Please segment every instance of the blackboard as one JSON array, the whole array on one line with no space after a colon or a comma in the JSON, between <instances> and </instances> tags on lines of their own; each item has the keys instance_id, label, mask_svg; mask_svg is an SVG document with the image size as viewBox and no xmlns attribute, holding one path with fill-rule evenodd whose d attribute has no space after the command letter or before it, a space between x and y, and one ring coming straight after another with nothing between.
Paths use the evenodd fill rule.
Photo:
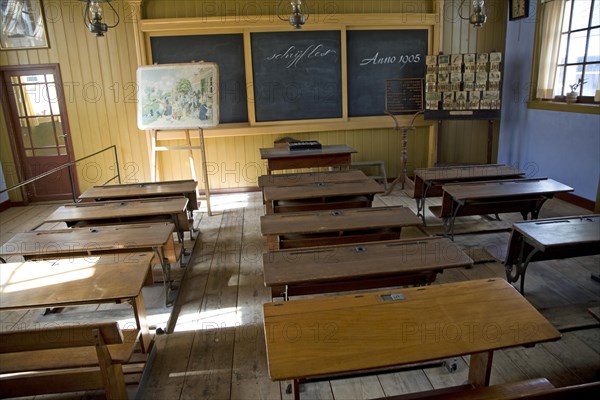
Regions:
<instances>
[{"instance_id":1,"label":"blackboard","mask_svg":"<svg viewBox=\"0 0 600 400\"><path fill-rule=\"evenodd\" d=\"M220 123L248 122L248 118L244 55L243 34L220 34L218 35L199 35L151 37L152 62L160 64L173 63L187 63L195 61L215 62L219 66L219 89Z\"/></svg>"},{"instance_id":2,"label":"blackboard","mask_svg":"<svg viewBox=\"0 0 600 400\"><path fill-rule=\"evenodd\" d=\"M251 38L255 115L257 122L271 121L342 118L341 44L341 31L300 31L298 32L265 32L251 33Z\"/></svg>"},{"instance_id":3,"label":"blackboard","mask_svg":"<svg viewBox=\"0 0 600 400\"><path fill-rule=\"evenodd\" d=\"M426 56L428 52L428 31L424 29L410 29L406 30L365 30L347 31L348 110L349 117L385 115L385 83L387 79L402 78L424 78L426 71Z\"/></svg>"}]
</instances>

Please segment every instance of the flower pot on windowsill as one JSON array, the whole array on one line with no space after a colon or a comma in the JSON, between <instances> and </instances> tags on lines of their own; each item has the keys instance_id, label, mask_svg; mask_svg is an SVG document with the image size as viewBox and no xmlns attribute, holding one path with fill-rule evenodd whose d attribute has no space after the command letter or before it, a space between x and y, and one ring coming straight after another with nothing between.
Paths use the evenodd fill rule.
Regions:
<instances>
[{"instance_id":1,"label":"flower pot on windowsill","mask_svg":"<svg viewBox=\"0 0 600 400\"><path fill-rule=\"evenodd\" d=\"M566 102L569 103L576 103L578 99L578 92L568 92L566 96Z\"/></svg>"}]
</instances>

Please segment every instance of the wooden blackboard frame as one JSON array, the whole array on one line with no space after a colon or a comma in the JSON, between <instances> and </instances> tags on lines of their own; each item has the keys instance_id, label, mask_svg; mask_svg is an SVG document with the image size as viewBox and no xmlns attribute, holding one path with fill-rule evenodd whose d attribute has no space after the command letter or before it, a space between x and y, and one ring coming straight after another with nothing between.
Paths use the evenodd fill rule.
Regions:
<instances>
[{"instance_id":1,"label":"wooden blackboard frame","mask_svg":"<svg viewBox=\"0 0 600 400\"><path fill-rule=\"evenodd\" d=\"M342 93L343 113L342 118L307 120L292 120L269 122L258 122L252 117L255 115L253 89L249 84L252 79L252 54L250 40L250 32L291 32L292 28L275 17L270 15L250 17L247 21L241 20L237 17L185 18L158 20L140 20L138 25L140 36L139 61L141 65L152 64L152 55L149 51L149 38L155 36L231 33L244 33L249 122L245 123L223 124L207 132L207 136L227 136L277 134L285 134L299 132L314 132L393 127L392 120L382 112L382 116L360 117L348 117L347 72L345 62L342 63ZM374 30L381 29L428 29L428 54L434 54L439 51L441 42L441 19L442 11L434 1L432 12L420 13L355 14L311 15L311 22L303 26L302 30L339 30L341 35L342 54L343 60L347 57L346 31L360 29ZM434 123L419 119L414 123L418 126L429 126L431 130ZM406 116L400 116L401 123ZM409 114L406 119L411 119Z\"/></svg>"}]
</instances>

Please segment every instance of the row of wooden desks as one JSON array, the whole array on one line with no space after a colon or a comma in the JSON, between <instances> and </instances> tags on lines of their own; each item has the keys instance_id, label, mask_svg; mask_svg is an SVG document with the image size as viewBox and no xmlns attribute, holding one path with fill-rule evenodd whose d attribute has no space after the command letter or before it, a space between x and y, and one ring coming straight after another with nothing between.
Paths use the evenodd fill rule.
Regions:
<instances>
[{"instance_id":1,"label":"row of wooden desks","mask_svg":"<svg viewBox=\"0 0 600 400\"><path fill-rule=\"evenodd\" d=\"M468 382L476 387L489 385L494 350L521 346L526 346L559 339L561 335L522 295L503 279L487 279L431 286L331 296L264 304L264 326L266 338L268 366L270 377L276 380L294 380L294 398L299 399L299 382L303 379L428 361L470 355Z\"/></svg>"},{"instance_id":2,"label":"row of wooden desks","mask_svg":"<svg viewBox=\"0 0 600 400\"><path fill-rule=\"evenodd\" d=\"M96 226L42 231L32 231L20 233L14 236L0 247L0 253L1 257L22 256L26 259L36 259L66 256L73 257L106 253L116 254L116 258L120 252L143 251L153 251L161 266L167 306L172 303L171 294L172 287L171 272L171 263L175 263L178 258L183 262L183 255L177 253L173 238L174 224L167 222L154 223Z\"/></svg>"},{"instance_id":3,"label":"row of wooden desks","mask_svg":"<svg viewBox=\"0 0 600 400\"><path fill-rule=\"evenodd\" d=\"M472 165L426 168L418 168L414 170L414 192L413 197L415 198L417 207L417 215L422 217L424 222L425 202L428 197L441 197L443 193L442 185L450 183L454 183L476 181L497 180L519 178L523 177L524 173L511 166L503 164L485 164L483 165Z\"/></svg>"},{"instance_id":4,"label":"row of wooden desks","mask_svg":"<svg viewBox=\"0 0 600 400\"><path fill-rule=\"evenodd\" d=\"M0 265L0 311L40 308L64 307L91 304L113 303L119 301L126 301L131 303L137 327L141 333L141 344L143 352L150 352L152 339L146 318L146 311L142 291L151 267L153 252L131 252L129 253L103 254L95 256L58 258L54 260L10 263Z\"/></svg>"},{"instance_id":5,"label":"row of wooden desks","mask_svg":"<svg viewBox=\"0 0 600 400\"><path fill-rule=\"evenodd\" d=\"M87 190L79 196L79 200L87 200L102 201L111 200L140 199L158 197L168 197L181 195L188 199L187 207L188 217L192 217L193 211L198 210L197 187L197 182L194 180L178 180L174 181L148 182L127 184L109 185L95 186Z\"/></svg>"},{"instance_id":6,"label":"row of wooden desks","mask_svg":"<svg viewBox=\"0 0 600 400\"><path fill-rule=\"evenodd\" d=\"M64 222L69 226L85 224L114 224L134 222L146 222L154 220L168 220L174 224L180 242L183 243L184 231L189 229L190 235L194 236L193 223L188 220L187 209L189 201L184 197L170 197L166 198L157 198L133 200L107 201L69 204L61 206L45 219L45 222Z\"/></svg>"}]
</instances>

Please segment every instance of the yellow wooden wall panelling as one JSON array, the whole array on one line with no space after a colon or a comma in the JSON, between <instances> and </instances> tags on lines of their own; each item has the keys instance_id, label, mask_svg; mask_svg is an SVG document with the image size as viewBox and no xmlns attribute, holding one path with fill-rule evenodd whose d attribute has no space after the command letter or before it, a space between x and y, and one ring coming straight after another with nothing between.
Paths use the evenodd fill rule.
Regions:
<instances>
[{"instance_id":1,"label":"yellow wooden wall panelling","mask_svg":"<svg viewBox=\"0 0 600 400\"><path fill-rule=\"evenodd\" d=\"M149 164L145 134L137 129L136 103L126 101L129 83L134 83L137 64L132 15L124 0L118 9L122 18L118 27L109 30L105 38L96 38L82 25L80 4L56 0L45 0L50 49L0 52L0 65L17 65L59 62L63 80L67 85L65 93L75 158L79 158L113 144L118 146L123 181L141 181L149 179ZM216 189L255 186L257 171L264 172L264 163L259 159L258 148L272 146L274 140L287 135L267 134L267 135L213 138L205 139L211 186ZM360 152L353 156L354 160L384 159L390 177L397 176L400 169L401 134L392 128L286 134L304 140L315 139L324 144L346 143L357 148ZM469 52L503 50L505 31L506 6L502 0L486 0L487 6L498 10L493 19L491 14L484 28L476 30L451 13L444 16L442 49L446 52ZM144 0L143 5L143 18L154 18L237 15L242 20L252 20L252 14L275 11L276 0L231 0L208 2L197 0ZM446 122L442 148L443 160L450 162L485 162L486 122ZM308 0L314 18L335 18L335 14L352 13L370 13L433 12L433 1L373 0ZM159 152L160 175L164 179L188 178L190 174L187 151ZM93 160L94 165L82 165L79 169L79 183L82 190L109 177L112 171L112 157L107 155ZM429 147L427 128L420 128L409 134L409 169L427 165ZM3 123L0 127L0 159L4 164L12 162L6 128ZM194 149L197 179L201 179L199 151ZM458 7L460 0L446 0L444 10ZM95 98L94 87L101 89L101 96ZM186 144L178 139L164 144ZM469 0L463 6L468 16ZM288 3L283 1L285 9L281 14L287 13ZM11 194L11 200L18 201L19 197ZM111 19L109 11L105 18Z\"/></svg>"}]
</instances>

